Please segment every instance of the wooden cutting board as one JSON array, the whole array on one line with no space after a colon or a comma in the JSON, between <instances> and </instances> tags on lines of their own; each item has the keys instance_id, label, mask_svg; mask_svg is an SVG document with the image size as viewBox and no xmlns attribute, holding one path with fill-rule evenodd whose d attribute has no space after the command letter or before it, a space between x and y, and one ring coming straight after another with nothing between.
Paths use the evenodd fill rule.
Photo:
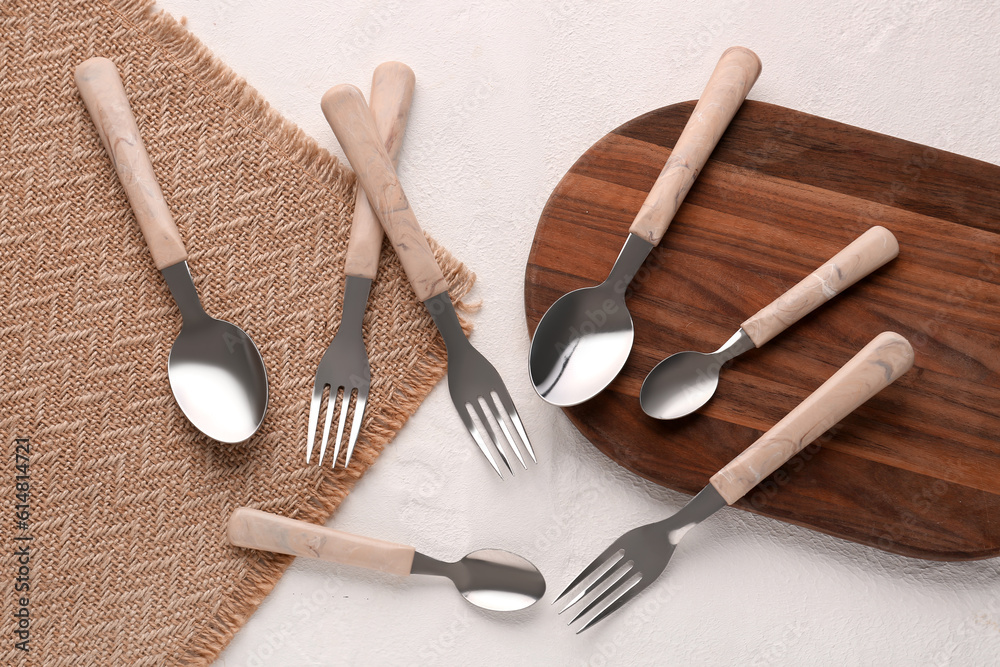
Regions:
<instances>
[{"instance_id":1,"label":"wooden cutting board","mask_svg":"<svg viewBox=\"0 0 1000 667\"><path fill-rule=\"evenodd\" d=\"M773 105L748 100L737 115L664 237L632 284L628 304L637 330L632 354L619 377L598 397L565 411L582 433L611 459L649 480L691 494L703 488L710 476L800 402L878 333L892 329L909 338L917 354L914 368L786 464L738 503L741 508L900 554L938 560L980 559L1000 554L1000 189L1000 167ZM538 225L526 271L525 300L529 332L557 297L605 279L626 237L631 222L693 109L694 101L658 109L629 122L601 139L574 164L550 197ZM738 329L741 322L813 270L873 224L890 228L900 243L899 257L764 345L725 366L716 396L695 415L665 423L645 416L637 401L641 383L651 368L670 353L685 350L713 351Z\"/></svg>"}]
</instances>

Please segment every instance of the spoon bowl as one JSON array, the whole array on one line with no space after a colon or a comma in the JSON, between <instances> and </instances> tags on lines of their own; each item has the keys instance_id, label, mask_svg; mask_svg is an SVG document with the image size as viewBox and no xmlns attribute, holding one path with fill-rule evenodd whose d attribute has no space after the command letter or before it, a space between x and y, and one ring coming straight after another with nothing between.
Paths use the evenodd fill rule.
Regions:
<instances>
[{"instance_id":1,"label":"spoon bowl","mask_svg":"<svg viewBox=\"0 0 1000 667\"><path fill-rule=\"evenodd\" d=\"M640 403L643 410L649 416L660 419L674 419L688 415L703 406L715 393L719 379L719 375L723 362L719 360L716 354L687 351L673 354L662 361L650 371L643 383L640 393Z\"/></svg>"},{"instance_id":2,"label":"spoon bowl","mask_svg":"<svg viewBox=\"0 0 1000 667\"><path fill-rule=\"evenodd\" d=\"M168 376L172 392L183 413L194 426L210 437L224 443L242 442L255 433L264 419L268 403L268 385L265 367L260 352L250 337L240 328L228 322L210 317L202 307L186 262L181 262L162 271L183 318L182 328L171 350L168 362Z\"/></svg>"},{"instance_id":3,"label":"spoon bowl","mask_svg":"<svg viewBox=\"0 0 1000 667\"><path fill-rule=\"evenodd\" d=\"M195 427L213 439L225 443L242 442L255 433L264 419L268 402L268 387L265 367L258 348L242 329L228 322L205 316L204 320L183 328L175 342L168 359L168 375L171 389L182 411Z\"/></svg>"},{"instance_id":4,"label":"spoon bowl","mask_svg":"<svg viewBox=\"0 0 1000 667\"><path fill-rule=\"evenodd\" d=\"M572 406L588 400L601 391L620 371L626 362L632 346L634 335L633 322L624 300L624 290L616 291L607 281L597 286L578 289L562 296L549 308L540 321L531 342L529 358L529 370L532 383L541 398L556 406Z\"/></svg>"},{"instance_id":5,"label":"spoon bowl","mask_svg":"<svg viewBox=\"0 0 1000 667\"><path fill-rule=\"evenodd\" d=\"M455 563L445 563L440 572L426 572L442 574L450 578L464 598L477 607L494 611L514 611L526 608L538 601L545 594L546 586L544 578L537 568L525 558L503 550L493 549L476 550ZM413 573L420 573L421 554L416 552Z\"/></svg>"}]
</instances>

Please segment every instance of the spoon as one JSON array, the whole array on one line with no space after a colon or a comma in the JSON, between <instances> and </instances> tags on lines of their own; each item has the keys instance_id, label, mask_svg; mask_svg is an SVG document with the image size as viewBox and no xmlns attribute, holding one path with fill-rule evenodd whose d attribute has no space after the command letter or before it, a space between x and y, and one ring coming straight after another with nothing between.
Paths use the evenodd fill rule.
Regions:
<instances>
[{"instance_id":1,"label":"spoon","mask_svg":"<svg viewBox=\"0 0 1000 667\"><path fill-rule=\"evenodd\" d=\"M114 64L106 58L91 58L76 67L75 80L137 219L156 266L162 273L182 315L183 325L168 358L168 377L175 399L188 420L203 433L216 440L227 443L241 442L255 433L263 420L268 401L266 370L257 347L245 332L230 323L210 317L202 307L187 264L187 253L153 172L151 163L140 136L120 77Z\"/></svg>"},{"instance_id":2,"label":"spoon","mask_svg":"<svg viewBox=\"0 0 1000 667\"><path fill-rule=\"evenodd\" d=\"M545 580L537 568L524 558L502 550L488 549L474 551L457 562L440 561L416 551L413 547L350 534L310 523L244 507L235 510L228 524L228 540L236 546L312 558L404 576L412 574L436 575L449 578L466 600L476 606L493 611L516 611L530 606L543 596L546 588Z\"/></svg>"},{"instance_id":3,"label":"spoon","mask_svg":"<svg viewBox=\"0 0 1000 667\"><path fill-rule=\"evenodd\" d=\"M663 168L629 229L630 233L607 279L597 286L578 289L559 298L540 319L530 346L529 371L533 386L542 399L559 406L572 406L588 400L604 389L618 374L628 358L634 338L633 323L624 298L631 280L654 247L659 243L692 184L759 75L762 66L756 54L744 47L732 47L723 53L704 91Z\"/></svg>"},{"instance_id":4,"label":"spoon","mask_svg":"<svg viewBox=\"0 0 1000 667\"><path fill-rule=\"evenodd\" d=\"M739 331L714 353L688 351L676 353L662 361L647 375L640 392L640 402L645 414L658 419L675 419L692 413L708 401L716 390L722 365L747 350L759 347L792 324L898 255L898 244L893 234L884 227L876 226L868 230L815 271L743 323Z\"/></svg>"}]
</instances>

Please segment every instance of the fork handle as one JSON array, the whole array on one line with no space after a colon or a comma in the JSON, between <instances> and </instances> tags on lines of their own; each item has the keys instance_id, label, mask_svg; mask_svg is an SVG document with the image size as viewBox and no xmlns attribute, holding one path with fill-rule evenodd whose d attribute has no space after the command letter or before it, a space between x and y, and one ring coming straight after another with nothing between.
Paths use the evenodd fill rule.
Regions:
<instances>
[{"instance_id":1,"label":"fork handle","mask_svg":"<svg viewBox=\"0 0 1000 667\"><path fill-rule=\"evenodd\" d=\"M228 539L235 546L312 558L404 576L410 574L415 551L414 547L346 533L318 525L249 508L244 507L234 510L228 524Z\"/></svg>"},{"instance_id":2,"label":"fork handle","mask_svg":"<svg viewBox=\"0 0 1000 667\"><path fill-rule=\"evenodd\" d=\"M895 258L899 252L898 242L889 230L881 226L873 226L811 274L745 321L741 326L757 347L762 345L794 323L859 280Z\"/></svg>"},{"instance_id":3,"label":"fork handle","mask_svg":"<svg viewBox=\"0 0 1000 667\"><path fill-rule=\"evenodd\" d=\"M106 58L93 57L78 65L75 70L75 81L108 155L116 171L157 268L162 270L186 260L187 253L154 173L152 165L140 135L121 79L115 64Z\"/></svg>"},{"instance_id":4,"label":"fork handle","mask_svg":"<svg viewBox=\"0 0 1000 667\"><path fill-rule=\"evenodd\" d=\"M378 66L373 73L370 101L371 112L379 136L394 167L398 164L399 151L407 122L415 84L414 72L406 65L399 62L386 62ZM377 271L384 232L363 190L359 186L356 198L355 207L345 262L345 275L373 279Z\"/></svg>"},{"instance_id":5,"label":"fork handle","mask_svg":"<svg viewBox=\"0 0 1000 667\"><path fill-rule=\"evenodd\" d=\"M321 104L323 111L396 252L418 299L422 302L446 291L448 286L404 193L384 145L380 140L361 91L353 85L341 84L330 89L324 94Z\"/></svg>"},{"instance_id":6,"label":"fork handle","mask_svg":"<svg viewBox=\"0 0 1000 667\"><path fill-rule=\"evenodd\" d=\"M802 449L845 417L855 409L910 369L914 361L914 353L908 341L898 333L884 332L877 336L831 377L748 448L712 477L710 482L728 504L732 504Z\"/></svg>"},{"instance_id":7,"label":"fork handle","mask_svg":"<svg viewBox=\"0 0 1000 667\"><path fill-rule=\"evenodd\" d=\"M629 230L655 246L659 243L684 199L704 165L761 72L761 60L751 49L736 46L727 49L722 55L689 119Z\"/></svg>"}]
</instances>

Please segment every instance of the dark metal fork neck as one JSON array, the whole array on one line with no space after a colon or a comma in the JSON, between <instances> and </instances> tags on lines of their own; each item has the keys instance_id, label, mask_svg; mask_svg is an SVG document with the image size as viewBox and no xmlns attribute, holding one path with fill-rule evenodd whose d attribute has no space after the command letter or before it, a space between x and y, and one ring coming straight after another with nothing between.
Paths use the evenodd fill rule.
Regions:
<instances>
[{"instance_id":1,"label":"dark metal fork neck","mask_svg":"<svg viewBox=\"0 0 1000 667\"><path fill-rule=\"evenodd\" d=\"M341 321L338 329L361 331L372 280L368 278L348 275L346 278Z\"/></svg>"},{"instance_id":2,"label":"dark metal fork neck","mask_svg":"<svg viewBox=\"0 0 1000 667\"><path fill-rule=\"evenodd\" d=\"M423 302L440 332L449 351L453 349L455 345L459 345L468 342L449 295L447 291L427 299Z\"/></svg>"},{"instance_id":3,"label":"dark metal fork neck","mask_svg":"<svg viewBox=\"0 0 1000 667\"><path fill-rule=\"evenodd\" d=\"M673 529L679 528L684 526L697 524L706 519L720 509L727 506L726 502L712 484L708 484L686 504L672 516L658 523Z\"/></svg>"}]
</instances>

